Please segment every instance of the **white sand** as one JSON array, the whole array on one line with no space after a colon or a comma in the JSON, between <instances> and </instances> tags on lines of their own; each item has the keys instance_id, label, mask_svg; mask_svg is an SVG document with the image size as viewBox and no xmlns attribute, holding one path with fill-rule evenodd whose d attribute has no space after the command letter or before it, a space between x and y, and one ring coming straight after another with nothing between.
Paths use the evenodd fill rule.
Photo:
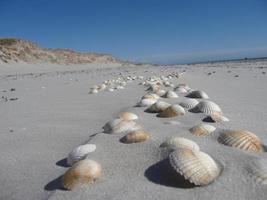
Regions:
<instances>
[{"instance_id":1,"label":"white sand","mask_svg":"<svg viewBox=\"0 0 267 200\"><path fill-rule=\"evenodd\" d=\"M218 134L221 129L246 129L257 134L263 143L267 144L267 74L262 74L263 70L267 72L267 62L250 61L246 63L241 64L233 62L172 67L160 67L142 66L136 67L82 66L70 66L66 68L49 66L15 66L1 67L0 91L2 96L9 98L20 98L15 101L0 101L0 112L1 116L0 125L0 199L31 200L43 199L94 200L109 200L174 199L216 199L220 200L231 199L267 199L267 187L256 183L254 179L249 176L245 168L252 158L258 157L267 159L267 154L254 154L221 145L217 141ZM219 104L225 114L232 121L221 124L214 124L217 128L216 133L206 137L192 136L187 129L200 122L204 115L187 112L185 116L168 119L158 118L153 114L143 112L145 108L133 107L145 92L143 86L138 85L139 81L135 81L127 85L125 89L112 92L101 92L97 94L88 95L90 87L105 80L117 77L119 73L149 77L153 73L161 75L175 71L180 72L186 69L186 75L179 81L188 84L195 89L202 89L210 96L211 100ZM159 145L169 136L182 136L197 142L202 150L210 155L224 167L222 173L214 183L204 187L187 187L183 179L173 178L168 162L164 159L167 155L159 149ZM92 159L98 161L103 166L103 177L95 183L76 191L65 191L60 188L60 177L67 169L65 158L74 147L89 141L97 145L97 150L88 156ZM101 133L103 125L123 110L131 110L139 116L138 122L146 128L152 135L151 139L143 143L124 145L118 141L123 135L112 135ZM166 100L173 103L182 101L183 97L176 99ZM164 123L170 120L180 122L176 124ZM12 88L17 88L14 92L8 91ZM217 71L208 76L207 73Z\"/></svg>"}]
</instances>

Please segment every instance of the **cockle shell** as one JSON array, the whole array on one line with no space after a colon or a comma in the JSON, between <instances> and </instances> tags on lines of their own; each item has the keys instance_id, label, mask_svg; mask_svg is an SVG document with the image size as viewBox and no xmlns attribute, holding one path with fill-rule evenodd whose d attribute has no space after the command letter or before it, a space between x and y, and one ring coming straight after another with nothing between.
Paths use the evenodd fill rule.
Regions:
<instances>
[{"instance_id":1,"label":"cockle shell","mask_svg":"<svg viewBox=\"0 0 267 200\"><path fill-rule=\"evenodd\" d=\"M161 112L170 106L172 105L168 103L163 101L157 101L157 102L153 104L148 108L146 110L147 112L156 113Z\"/></svg>"},{"instance_id":2,"label":"cockle shell","mask_svg":"<svg viewBox=\"0 0 267 200\"><path fill-rule=\"evenodd\" d=\"M95 181L101 177L102 169L101 170L101 165L95 161L87 159L84 159L74 164L71 168L66 171L62 178L62 184L65 189L72 190L78 187L84 186L84 185L95 182Z\"/></svg>"},{"instance_id":3,"label":"cockle shell","mask_svg":"<svg viewBox=\"0 0 267 200\"><path fill-rule=\"evenodd\" d=\"M160 89L154 92L159 96L164 96L166 93L166 91L162 89Z\"/></svg>"},{"instance_id":4,"label":"cockle shell","mask_svg":"<svg viewBox=\"0 0 267 200\"><path fill-rule=\"evenodd\" d=\"M221 133L218 139L218 142L225 145L233 147L239 149L257 153L259 152L263 152L263 146L261 141L255 134L245 130L229 130L222 133Z\"/></svg>"},{"instance_id":5,"label":"cockle shell","mask_svg":"<svg viewBox=\"0 0 267 200\"><path fill-rule=\"evenodd\" d=\"M142 130L139 130L131 132L124 136L121 140L121 142L129 144L130 143L136 143L143 142L150 138L150 134L147 132Z\"/></svg>"},{"instance_id":6,"label":"cockle shell","mask_svg":"<svg viewBox=\"0 0 267 200\"><path fill-rule=\"evenodd\" d=\"M252 161L251 161L247 168L247 170L251 176L255 178L256 182L263 185L267 185L267 159L258 158L260 159L256 159Z\"/></svg>"},{"instance_id":7,"label":"cockle shell","mask_svg":"<svg viewBox=\"0 0 267 200\"><path fill-rule=\"evenodd\" d=\"M156 116L161 117L173 117L183 115L185 114L185 112L184 108L179 105L175 104L175 105L170 106L161 112Z\"/></svg>"},{"instance_id":8,"label":"cockle shell","mask_svg":"<svg viewBox=\"0 0 267 200\"><path fill-rule=\"evenodd\" d=\"M211 134L214 130L215 132L216 127L213 126L208 124L199 124L189 129L190 133L192 133L194 135L199 136L203 136Z\"/></svg>"},{"instance_id":9,"label":"cockle shell","mask_svg":"<svg viewBox=\"0 0 267 200\"><path fill-rule=\"evenodd\" d=\"M219 122L217 123L222 122L226 122L231 121L220 112L213 112L213 113L203 119L203 121L208 122Z\"/></svg>"},{"instance_id":10,"label":"cockle shell","mask_svg":"<svg viewBox=\"0 0 267 200\"><path fill-rule=\"evenodd\" d=\"M203 152L196 150L188 149L184 148L180 148L170 153L169 158L171 166L181 175L183 176L192 183L202 186L207 185L213 182L220 174L221 170L219 166L214 160L214 159L207 154Z\"/></svg>"},{"instance_id":11,"label":"cockle shell","mask_svg":"<svg viewBox=\"0 0 267 200\"><path fill-rule=\"evenodd\" d=\"M173 91L167 91L165 95L166 98L178 98L179 96Z\"/></svg>"},{"instance_id":12,"label":"cockle shell","mask_svg":"<svg viewBox=\"0 0 267 200\"><path fill-rule=\"evenodd\" d=\"M118 133L129 133L129 132L141 129L141 126L134 121L126 121L120 118L119 118L112 120L106 123L103 128L105 133L117 134Z\"/></svg>"},{"instance_id":13,"label":"cockle shell","mask_svg":"<svg viewBox=\"0 0 267 200\"><path fill-rule=\"evenodd\" d=\"M185 148L199 150L201 149L199 148L198 144L191 140L181 137L173 137L168 139L160 145L160 147L165 148L167 148L169 150L176 150L178 148Z\"/></svg>"},{"instance_id":14,"label":"cockle shell","mask_svg":"<svg viewBox=\"0 0 267 200\"><path fill-rule=\"evenodd\" d=\"M153 93L150 93L145 95L141 98L144 99L159 99L160 98L157 94Z\"/></svg>"},{"instance_id":15,"label":"cockle shell","mask_svg":"<svg viewBox=\"0 0 267 200\"><path fill-rule=\"evenodd\" d=\"M182 87L177 87L173 90L179 93L187 93L188 92L186 88Z\"/></svg>"},{"instance_id":16,"label":"cockle shell","mask_svg":"<svg viewBox=\"0 0 267 200\"><path fill-rule=\"evenodd\" d=\"M138 119L138 116L136 114L129 112L123 112L119 114L119 117L122 119L127 121L128 120L134 120Z\"/></svg>"},{"instance_id":17,"label":"cockle shell","mask_svg":"<svg viewBox=\"0 0 267 200\"><path fill-rule=\"evenodd\" d=\"M198 100L190 98L186 99L182 102L180 103L179 104L179 105L185 108L190 109L195 107L199 102Z\"/></svg>"},{"instance_id":18,"label":"cockle shell","mask_svg":"<svg viewBox=\"0 0 267 200\"><path fill-rule=\"evenodd\" d=\"M84 144L86 145L81 145L72 150L68 155L67 160L68 165L72 166L75 163L83 159L90 153L95 151L96 149L96 145L94 144Z\"/></svg>"},{"instance_id":19,"label":"cockle shell","mask_svg":"<svg viewBox=\"0 0 267 200\"><path fill-rule=\"evenodd\" d=\"M137 106L142 107L146 107L150 106L156 102L157 100L158 99L153 99L149 98L147 99L141 99L141 100L138 104L137 102Z\"/></svg>"},{"instance_id":20,"label":"cockle shell","mask_svg":"<svg viewBox=\"0 0 267 200\"><path fill-rule=\"evenodd\" d=\"M195 98L209 99L209 97L204 91L198 90L196 90L191 92L187 95L186 96L186 97Z\"/></svg>"},{"instance_id":21,"label":"cockle shell","mask_svg":"<svg viewBox=\"0 0 267 200\"><path fill-rule=\"evenodd\" d=\"M192 110L192 111L197 112L201 112L207 114L211 114L215 112L220 112L220 113L222 112L220 107L215 103L211 101L206 100L204 101L200 101Z\"/></svg>"}]
</instances>

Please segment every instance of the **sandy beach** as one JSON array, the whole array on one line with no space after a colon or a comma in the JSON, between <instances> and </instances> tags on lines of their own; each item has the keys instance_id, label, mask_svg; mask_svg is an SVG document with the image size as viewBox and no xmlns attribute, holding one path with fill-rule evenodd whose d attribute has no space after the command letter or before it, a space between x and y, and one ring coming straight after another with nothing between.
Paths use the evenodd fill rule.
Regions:
<instances>
[{"instance_id":1,"label":"sandy beach","mask_svg":"<svg viewBox=\"0 0 267 200\"><path fill-rule=\"evenodd\" d=\"M267 195L266 186L256 182L247 169L253 159L267 159L266 153L253 153L220 144L217 140L221 131L229 129L241 129L251 131L259 137L263 144L267 144L267 112L266 107L267 97L266 93L267 83L267 61L252 61L242 62L229 62L171 66L154 66L150 65L132 66L87 65L62 67L42 66L24 68L19 66L6 66L1 68L0 79L1 100L0 105L1 118L0 123L1 128L0 141L1 154L0 165L0 199L43 200L49 199L53 200L60 199L79 200L92 199L96 200L143 199L215 199L219 200L228 199L266 199ZM184 74L178 79L171 79L173 84L186 83L193 89L203 90L207 93L212 101L218 104L230 121L221 123L212 123L217 128L213 133L207 136L194 136L188 131L192 126L201 123L205 114L186 111L185 115L171 118L160 118L153 114L144 112L145 108L135 106L142 96L148 93L145 86L138 84L144 81L138 79L128 82L124 89L112 91L102 91L96 94L89 94L90 88L105 81L124 76L142 76L146 79L152 76L166 76L172 72ZM221 173L215 181L206 186L200 186L188 185L184 179L175 179L168 160L168 153L158 146L167 139L174 136L184 137L197 143L202 151L211 156L221 167ZM75 147L86 143L95 144L97 149L86 157L101 164L103 172L101 178L93 183L73 191L68 191L62 188L61 177L68 169L66 158ZM134 112L139 118L135 121L151 134L151 138L144 142L131 144L124 144L119 141L125 134L111 134L103 133L103 126L124 111ZM184 94L177 93L180 97L172 99L160 98L172 104L181 102L185 99ZM162 87L171 91L172 87Z\"/></svg>"}]
</instances>

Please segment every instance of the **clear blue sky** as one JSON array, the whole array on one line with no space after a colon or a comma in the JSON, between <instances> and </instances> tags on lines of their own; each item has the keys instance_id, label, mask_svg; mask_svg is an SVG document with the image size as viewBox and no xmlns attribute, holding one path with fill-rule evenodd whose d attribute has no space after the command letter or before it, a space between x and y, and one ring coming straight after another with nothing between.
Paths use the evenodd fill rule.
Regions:
<instances>
[{"instance_id":1,"label":"clear blue sky","mask_svg":"<svg viewBox=\"0 0 267 200\"><path fill-rule=\"evenodd\" d=\"M109 53L121 58L137 61L143 61L160 63L187 62L220 59L226 59L244 57L267 56L267 0L0 0L0 37L17 37L37 42L41 47L58 48L69 48L80 51L88 51Z\"/></svg>"}]
</instances>

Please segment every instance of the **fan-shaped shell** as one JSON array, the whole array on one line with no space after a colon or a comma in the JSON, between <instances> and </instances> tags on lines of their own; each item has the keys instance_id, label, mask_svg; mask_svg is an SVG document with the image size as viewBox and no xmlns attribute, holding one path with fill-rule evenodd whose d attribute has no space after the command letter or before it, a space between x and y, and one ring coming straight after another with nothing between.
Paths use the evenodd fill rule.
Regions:
<instances>
[{"instance_id":1,"label":"fan-shaped shell","mask_svg":"<svg viewBox=\"0 0 267 200\"><path fill-rule=\"evenodd\" d=\"M166 98L178 98L178 95L173 91L167 91L165 95Z\"/></svg>"},{"instance_id":2,"label":"fan-shaped shell","mask_svg":"<svg viewBox=\"0 0 267 200\"><path fill-rule=\"evenodd\" d=\"M122 119L127 121L128 120L134 120L138 119L138 116L136 114L129 112L123 112L121 113L120 113L119 117Z\"/></svg>"},{"instance_id":3,"label":"fan-shaped shell","mask_svg":"<svg viewBox=\"0 0 267 200\"><path fill-rule=\"evenodd\" d=\"M225 131L219 136L218 141L220 143L229 146L239 149L257 153L263 151L263 147L262 143L258 137L255 134L245 130L227 130L229 131Z\"/></svg>"},{"instance_id":4,"label":"fan-shaped shell","mask_svg":"<svg viewBox=\"0 0 267 200\"><path fill-rule=\"evenodd\" d=\"M173 90L179 93L187 93L188 91L186 88L182 87L177 87Z\"/></svg>"},{"instance_id":5,"label":"fan-shaped shell","mask_svg":"<svg viewBox=\"0 0 267 200\"><path fill-rule=\"evenodd\" d=\"M126 133L137 130L141 129L141 126L134 121L126 121L120 118L112 120L105 124L105 126L103 128L105 133L117 134L118 133Z\"/></svg>"},{"instance_id":6,"label":"fan-shaped shell","mask_svg":"<svg viewBox=\"0 0 267 200\"><path fill-rule=\"evenodd\" d=\"M144 99L159 99L160 98L157 94L153 93L148 93L150 94L146 94L141 98Z\"/></svg>"},{"instance_id":7,"label":"fan-shaped shell","mask_svg":"<svg viewBox=\"0 0 267 200\"><path fill-rule=\"evenodd\" d=\"M146 110L147 112L156 113L161 112L170 106L172 105L168 103L163 101L158 101L152 105L148 108Z\"/></svg>"},{"instance_id":8,"label":"fan-shaped shell","mask_svg":"<svg viewBox=\"0 0 267 200\"><path fill-rule=\"evenodd\" d=\"M81 145L72 150L68 155L67 159L67 163L71 166L75 163L79 161L84 159L88 154L95 151L96 149L96 145L94 144L84 144L86 145Z\"/></svg>"},{"instance_id":9,"label":"fan-shaped shell","mask_svg":"<svg viewBox=\"0 0 267 200\"><path fill-rule=\"evenodd\" d=\"M168 139L159 146L165 148L166 148L170 150L175 150L179 148L185 148L199 150L201 149L199 148L198 144L191 140L181 137L173 137Z\"/></svg>"},{"instance_id":10,"label":"fan-shaped shell","mask_svg":"<svg viewBox=\"0 0 267 200\"><path fill-rule=\"evenodd\" d=\"M220 113L222 112L220 107L218 105L211 101L205 100L207 101L200 101L192 110L192 111L197 112L201 112L207 114L211 114L215 112L220 112Z\"/></svg>"},{"instance_id":11,"label":"fan-shaped shell","mask_svg":"<svg viewBox=\"0 0 267 200\"><path fill-rule=\"evenodd\" d=\"M95 161L87 159L84 159L74 164L70 169L66 171L62 178L62 184L65 189L72 190L78 187L94 182L98 179L100 178L102 169L101 170L101 165Z\"/></svg>"},{"instance_id":12,"label":"fan-shaped shell","mask_svg":"<svg viewBox=\"0 0 267 200\"><path fill-rule=\"evenodd\" d=\"M121 142L129 144L130 143L136 143L143 142L150 138L150 134L147 132L142 130L139 130L131 132L124 136L121 140Z\"/></svg>"},{"instance_id":13,"label":"fan-shaped shell","mask_svg":"<svg viewBox=\"0 0 267 200\"><path fill-rule=\"evenodd\" d=\"M170 106L161 112L156 116L161 117L173 117L183 115L185 114L185 112L184 108L179 105L175 104L175 105Z\"/></svg>"},{"instance_id":14,"label":"fan-shaped shell","mask_svg":"<svg viewBox=\"0 0 267 200\"><path fill-rule=\"evenodd\" d=\"M220 112L213 112L213 113L203 119L203 121L208 122L219 122L217 123L222 122L226 122L231 121Z\"/></svg>"},{"instance_id":15,"label":"fan-shaped shell","mask_svg":"<svg viewBox=\"0 0 267 200\"><path fill-rule=\"evenodd\" d=\"M186 99L182 102L179 104L181 106L188 109L194 108L199 102L198 100L190 98Z\"/></svg>"},{"instance_id":16,"label":"fan-shaped shell","mask_svg":"<svg viewBox=\"0 0 267 200\"><path fill-rule=\"evenodd\" d=\"M209 99L209 97L204 91L198 90L196 90L191 92L185 97L196 98Z\"/></svg>"},{"instance_id":17,"label":"fan-shaped shell","mask_svg":"<svg viewBox=\"0 0 267 200\"><path fill-rule=\"evenodd\" d=\"M199 124L189 129L190 132L194 135L199 136L203 136L211 134L214 130L215 132L216 127L213 126L208 124Z\"/></svg>"},{"instance_id":18,"label":"fan-shaped shell","mask_svg":"<svg viewBox=\"0 0 267 200\"><path fill-rule=\"evenodd\" d=\"M267 185L267 159L265 159L259 158L261 159L256 159L251 162L247 168L248 172L255 178L256 182L265 185Z\"/></svg>"},{"instance_id":19,"label":"fan-shaped shell","mask_svg":"<svg viewBox=\"0 0 267 200\"><path fill-rule=\"evenodd\" d=\"M170 165L180 174L182 175L188 180L196 185L198 185L202 186L207 185L213 182L219 175L221 171L221 170L218 164L214 161L212 157L205 153L197 150L185 149L186 148L181 148L174 151L169 155Z\"/></svg>"},{"instance_id":20,"label":"fan-shaped shell","mask_svg":"<svg viewBox=\"0 0 267 200\"><path fill-rule=\"evenodd\" d=\"M140 107L146 107L150 106L156 102L157 100L158 99L153 99L149 98L147 99L141 99L141 100L137 105Z\"/></svg>"}]
</instances>

